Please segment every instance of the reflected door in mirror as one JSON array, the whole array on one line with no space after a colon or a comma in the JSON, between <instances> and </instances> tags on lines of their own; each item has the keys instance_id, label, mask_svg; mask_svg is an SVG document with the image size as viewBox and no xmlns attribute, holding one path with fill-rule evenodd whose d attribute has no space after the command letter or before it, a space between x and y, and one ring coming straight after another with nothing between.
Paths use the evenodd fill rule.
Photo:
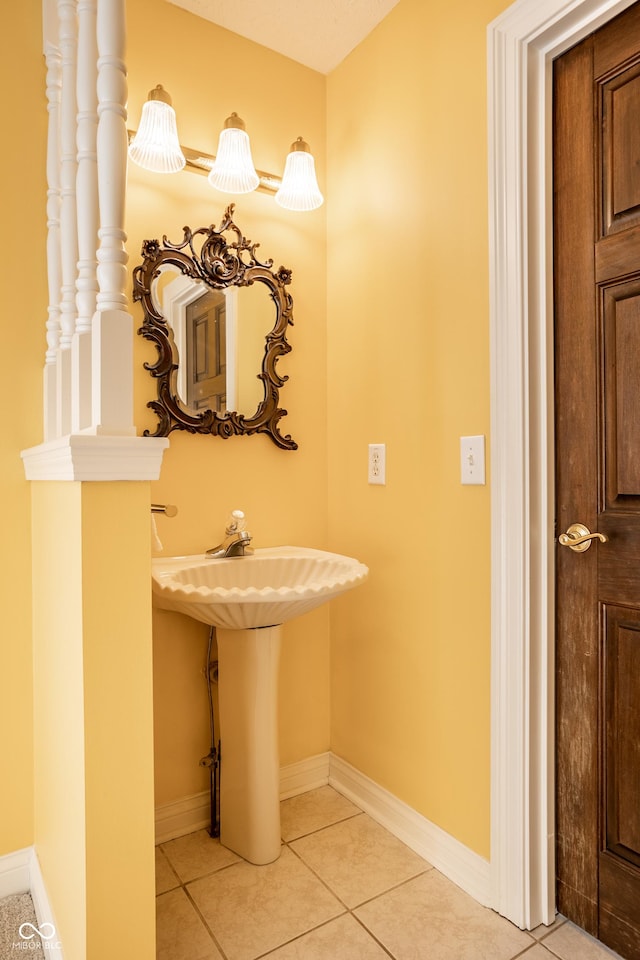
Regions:
<instances>
[{"instance_id":1,"label":"reflected door in mirror","mask_svg":"<svg viewBox=\"0 0 640 960\"><path fill-rule=\"evenodd\" d=\"M226 342L226 307L224 291L210 290L186 307L186 402L189 409L196 411L209 408L217 412L223 412L226 408Z\"/></svg>"}]
</instances>

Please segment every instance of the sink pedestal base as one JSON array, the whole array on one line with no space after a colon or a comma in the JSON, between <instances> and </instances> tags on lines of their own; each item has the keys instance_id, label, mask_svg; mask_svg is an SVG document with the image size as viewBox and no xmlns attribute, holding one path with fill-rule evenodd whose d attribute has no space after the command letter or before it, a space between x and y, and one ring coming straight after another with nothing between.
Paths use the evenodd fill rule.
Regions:
<instances>
[{"instance_id":1,"label":"sink pedestal base","mask_svg":"<svg viewBox=\"0 0 640 960\"><path fill-rule=\"evenodd\" d=\"M269 863L279 858L281 846L278 729L278 674L281 634L280 625L255 629L241 630L216 629L218 652L220 733L221 749L220 774L220 840L223 845L255 865Z\"/></svg>"}]
</instances>

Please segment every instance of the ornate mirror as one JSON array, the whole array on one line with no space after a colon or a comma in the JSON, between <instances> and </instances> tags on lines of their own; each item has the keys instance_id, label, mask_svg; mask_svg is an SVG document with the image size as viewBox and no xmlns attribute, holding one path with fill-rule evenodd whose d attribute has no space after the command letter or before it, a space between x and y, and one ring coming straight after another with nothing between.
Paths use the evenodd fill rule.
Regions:
<instances>
[{"instance_id":1,"label":"ornate mirror","mask_svg":"<svg viewBox=\"0 0 640 960\"><path fill-rule=\"evenodd\" d=\"M158 359L144 366L157 381L157 398L147 404L159 416L156 432L144 431L147 436L166 436L175 429L226 437L264 432L282 449L297 449L296 442L279 432L279 420L288 412L280 407L279 390L289 377L277 374L277 360L291 351L286 335L288 324L293 324L291 295L285 290L291 279L291 271L283 267L273 272L273 260L262 262L255 257L258 244L247 240L232 220L234 205L228 206L220 227L202 227L194 231L185 226L182 242L146 240L142 248L143 261L133 272L133 299L142 303L145 321L138 332L157 346Z\"/></svg>"}]
</instances>

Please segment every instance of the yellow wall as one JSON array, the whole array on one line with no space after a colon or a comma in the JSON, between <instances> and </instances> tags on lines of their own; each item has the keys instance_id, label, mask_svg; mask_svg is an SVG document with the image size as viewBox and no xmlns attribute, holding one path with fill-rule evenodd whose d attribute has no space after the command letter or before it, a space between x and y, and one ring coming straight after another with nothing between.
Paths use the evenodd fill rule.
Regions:
<instances>
[{"instance_id":1,"label":"yellow wall","mask_svg":"<svg viewBox=\"0 0 640 960\"><path fill-rule=\"evenodd\" d=\"M11 11L10 23L0 36L0 85L5 116L10 130L10 147L0 151L0 182L2 186L2 226L0 249L4 279L0 328L2 334L4 410L0 435L0 501L3 505L0 571L0 608L3 614L0 635L0 781L0 856L33 843L33 758L31 618L31 568L29 486L25 480L19 451L41 440L41 372L44 355L47 296L45 261L46 219L44 177L46 126L45 72L42 57L41 0L26 0Z\"/></svg>"},{"instance_id":2,"label":"yellow wall","mask_svg":"<svg viewBox=\"0 0 640 960\"><path fill-rule=\"evenodd\" d=\"M149 592L149 483L99 483L39 482L32 484L33 538L35 741L35 844L66 959L79 960L89 955L96 960L111 955L114 943L124 944L131 955L152 957L155 932L154 908L151 611Z\"/></svg>"},{"instance_id":3,"label":"yellow wall","mask_svg":"<svg viewBox=\"0 0 640 960\"><path fill-rule=\"evenodd\" d=\"M149 519L150 487L149 483L83 483L82 500L83 545L83 641L87 881L87 918L88 956L102 960L112 956L114 943L128 956L155 957L155 882L153 809L152 650L149 569L150 560Z\"/></svg>"},{"instance_id":4,"label":"yellow wall","mask_svg":"<svg viewBox=\"0 0 640 960\"><path fill-rule=\"evenodd\" d=\"M490 544L489 487L462 487L459 478L459 436L489 431L488 257L487 248L486 26L507 4L499 0L454 0L444 3L402 0L386 19L328 78L328 220L329 542L332 549L355 554L371 567L369 584L331 607L331 749L481 855L489 855L490 635ZM367 443L387 444L387 485L367 486Z\"/></svg>"},{"instance_id":5,"label":"yellow wall","mask_svg":"<svg viewBox=\"0 0 640 960\"><path fill-rule=\"evenodd\" d=\"M74 483L33 483L32 488L32 513L34 533L34 555L33 574L34 614L35 772L36 840L38 855L55 914L58 938L71 957L81 956L86 943L86 851L83 662L81 485Z\"/></svg>"},{"instance_id":6,"label":"yellow wall","mask_svg":"<svg viewBox=\"0 0 640 960\"><path fill-rule=\"evenodd\" d=\"M184 224L193 228L220 223L229 200L236 202L235 220L245 236L260 243L258 255L293 269L294 325L287 334L294 352L279 362L279 370L291 376L281 392L282 406L291 412L279 422L283 433L290 433L300 446L296 452L281 451L265 436L218 438L173 433L159 482L153 485L153 499L178 505L175 519L157 518L165 555L201 552L219 542L230 510L243 508L256 546L295 543L324 548L327 534L326 307L325 207L306 215L282 211L270 195L259 193L231 198L212 189L204 176L187 173L159 177L129 164L127 228L131 269L139 262L142 241L147 238L181 239ZM290 144L301 134L312 145L321 182L325 181L325 77L275 53L157 0L128 0L129 127L136 127L147 92L160 82L171 93L183 144L215 154L219 130L232 110L244 118L252 143L254 162L259 169L281 173ZM156 758L156 801L159 805L208 789L208 775L198 762L209 750L206 690L201 674L206 652L207 629L178 614L154 613L154 645ZM281 674L281 763L293 762L329 749L329 681L328 610L321 609L284 628ZM142 368L143 361L156 358L155 347L136 337L136 424L154 429L157 420L144 406L155 394L155 384ZM139 305L133 307L137 327L143 320Z\"/></svg>"}]
</instances>

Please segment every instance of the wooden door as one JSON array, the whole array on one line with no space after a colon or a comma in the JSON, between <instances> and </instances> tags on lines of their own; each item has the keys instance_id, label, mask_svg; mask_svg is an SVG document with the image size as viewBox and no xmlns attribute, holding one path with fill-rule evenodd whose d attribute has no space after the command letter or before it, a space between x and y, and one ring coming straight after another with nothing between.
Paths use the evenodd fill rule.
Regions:
<instances>
[{"instance_id":1,"label":"wooden door","mask_svg":"<svg viewBox=\"0 0 640 960\"><path fill-rule=\"evenodd\" d=\"M556 409L557 639L556 660L557 756L557 890L559 911L631 960L640 960L640 4L635 5L557 60L554 66L554 231ZM607 542L592 541L582 554L559 544L560 534L577 521L607 536Z\"/></svg>"}]
</instances>

